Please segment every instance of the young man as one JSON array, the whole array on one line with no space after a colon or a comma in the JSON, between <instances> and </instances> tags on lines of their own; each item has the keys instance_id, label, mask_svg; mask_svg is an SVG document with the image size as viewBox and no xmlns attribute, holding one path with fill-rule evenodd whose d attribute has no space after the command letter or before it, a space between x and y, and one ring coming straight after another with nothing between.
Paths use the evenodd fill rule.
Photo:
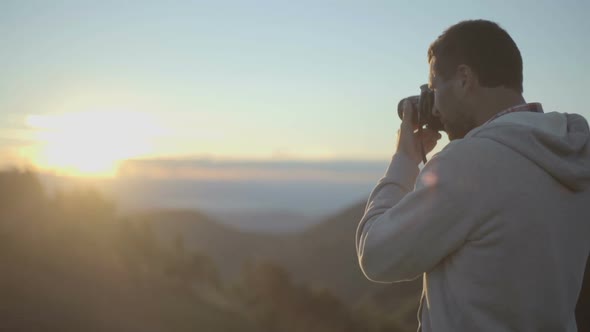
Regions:
<instances>
[{"instance_id":1,"label":"young man","mask_svg":"<svg viewBox=\"0 0 590 332\"><path fill-rule=\"evenodd\" d=\"M441 134L425 130L419 138L412 124L412 114L406 106L399 135L398 147L384 176L372 191L357 231L356 244L360 266L368 279L378 282L409 281L423 275L423 290L419 328L425 331L576 331L575 309L590 249L590 133L587 121L580 115L554 112L544 113L540 103L526 103L522 95L522 61L519 50L510 36L495 23L482 20L461 22L447 29L429 48L430 86L435 91L435 116L439 117L451 142L419 171L421 156L419 140L423 140L427 153L433 149Z\"/></svg>"}]
</instances>

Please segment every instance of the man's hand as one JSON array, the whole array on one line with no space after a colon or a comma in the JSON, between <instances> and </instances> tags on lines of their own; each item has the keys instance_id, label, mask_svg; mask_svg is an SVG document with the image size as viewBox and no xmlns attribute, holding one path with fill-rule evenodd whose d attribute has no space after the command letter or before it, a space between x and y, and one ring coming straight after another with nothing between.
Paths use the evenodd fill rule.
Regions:
<instances>
[{"instance_id":1,"label":"man's hand","mask_svg":"<svg viewBox=\"0 0 590 332\"><path fill-rule=\"evenodd\" d=\"M418 126L413 124L413 117L414 115L412 111L411 104L409 101L405 101L403 107L403 115L401 127L398 131L398 144L396 153L403 153L418 164L422 161L422 155L420 143L421 140L426 154L432 151L436 145L437 141L442 137L439 132L428 129L423 129L421 135L417 132Z\"/></svg>"}]
</instances>

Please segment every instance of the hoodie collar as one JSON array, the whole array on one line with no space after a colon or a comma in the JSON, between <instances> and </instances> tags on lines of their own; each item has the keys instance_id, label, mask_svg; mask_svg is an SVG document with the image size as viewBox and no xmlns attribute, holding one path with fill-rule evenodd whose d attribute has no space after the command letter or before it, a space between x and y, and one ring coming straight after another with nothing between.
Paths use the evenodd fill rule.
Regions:
<instances>
[{"instance_id":1,"label":"hoodie collar","mask_svg":"<svg viewBox=\"0 0 590 332\"><path fill-rule=\"evenodd\" d=\"M486 122L485 121L484 125L506 114L517 112L529 112L544 113L541 103L535 102L533 103L526 103L513 106L498 113Z\"/></svg>"}]
</instances>

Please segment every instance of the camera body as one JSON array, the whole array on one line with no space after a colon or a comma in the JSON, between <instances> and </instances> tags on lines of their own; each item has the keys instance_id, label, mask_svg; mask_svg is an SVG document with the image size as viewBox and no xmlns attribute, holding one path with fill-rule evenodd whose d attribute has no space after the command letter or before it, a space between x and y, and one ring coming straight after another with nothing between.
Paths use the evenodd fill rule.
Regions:
<instances>
[{"instance_id":1,"label":"camera body","mask_svg":"<svg viewBox=\"0 0 590 332\"><path fill-rule=\"evenodd\" d=\"M421 128L425 127L432 130L439 131L444 131L444 127L440 119L434 116L432 112L434 105L434 91L428 88L428 84L425 84L420 87L421 91L420 95L407 97L401 100L398 104L398 115L402 120L403 116L403 105L406 100L410 101L412 108L412 112L414 113L413 120L414 124Z\"/></svg>"}]
</instances>

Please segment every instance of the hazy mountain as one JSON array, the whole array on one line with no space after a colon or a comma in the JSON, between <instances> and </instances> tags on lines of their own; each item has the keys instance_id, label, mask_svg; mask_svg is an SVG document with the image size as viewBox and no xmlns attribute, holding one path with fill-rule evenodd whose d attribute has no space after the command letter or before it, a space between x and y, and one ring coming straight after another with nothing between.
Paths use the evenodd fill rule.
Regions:
<instances>
[{"instance_id":1,"label":"hazy mountain","mask_svg":"<svg viewBox=\"0 0 590 332\"><path fill-rule=\"evenodd\" d=\"M187 249L209 254L218 265L225 278L231 279L239 275L243 263L252 260L271 260L286 268L295 280L320 288L328 288L350 303L357 303L361 301L375 302L396 310L401 319L414 322L422 285L421 277L414 281L387 285L371 283L362 274L358 266L355 249L354 240L357 225L364 211L365 202L360 202L329 216L316 224L300 232L289 234L263 234L252 232L247 232L225 225L216 219L195 211L160 210L142 214L141 218L145 221L150 221L163 241L172 246L181 236Z\"/></svg>"},{"instance_id":2,"label":"hazy mountain","mask_svg":"<svg viewBox=\"0 0 590 332\"><path fill-rule=\"evenodd\" d=\"M389 284L378 284L368 281L362 273L358 265L354 240L358 223L363 214L366 203L362 201L330 216L314 226L297 235L299 245L295 247L302 250L297 254L293 254L292 259L285 261L292 271L299 274L309 283L329 288L351 303L368 301L390 309L395 312L398 319L411 325L416 322L416 314L422 287L422 277L413 281Z\"/></svg>"},{"instance_id":3,"label":"hazy mountain","mask_svg":"<svg viewBox=\"0 0 590 332\"><path fill-rule=\"evenodd\" d=\"M227 279L232 279L240 273L243 262L254 259L276 259L278 253L276 249L280 247L283 241L283 237L273 235L242 231L235 227L228 226L216 219L194 210L156 210L139 213L135 216L141 221L149 222L157 235L164 245L176 247L181 240L186 250L198 253L203 253L211 257L217 264L223 277Z\"/></svg>"},{"instance_id":4,"label":"hazy mountain","mask_svg":"<svg viewBox=\"0 0 590 332\"><path fill-rule=\"evenodd\" d=\"M237 211L227 211L211 212L221 223L246 231L265 233L284 233L301 231L321 221L319 217L310 217L296 211L282 210L239 210Z\"/></svg>"}]
</instances>

